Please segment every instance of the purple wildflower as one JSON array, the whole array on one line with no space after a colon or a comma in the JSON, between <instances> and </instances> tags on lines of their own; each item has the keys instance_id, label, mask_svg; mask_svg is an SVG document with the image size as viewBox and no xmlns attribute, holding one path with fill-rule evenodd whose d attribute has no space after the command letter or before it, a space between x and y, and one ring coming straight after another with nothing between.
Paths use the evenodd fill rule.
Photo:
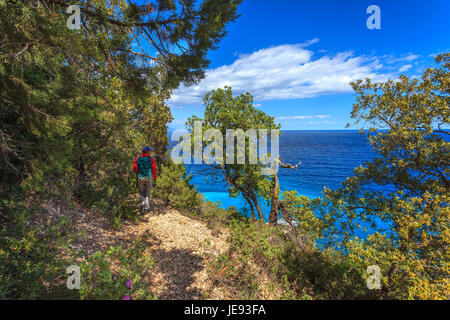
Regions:
<instances>
[{"instance_id":1,"label":"purple wildflower","mask_svg":"<svg viewBox=\"0 0 450 320\"><path fill-rule=\"evenodd\" d=\"M130 296L129 295L125 295L122 299L123 300L130 300Z\"/></svg>"},{"instance_id":2,"label":"purple wildflower","mask_svg":"<svg viewBox=\"0 0 450 320\"><path fill-rule=\"evenodd\" d=\"M132 281L131 280L127 280L126 285L127 288L130 288L132 285Z\"/></svg>"}]
</instances>

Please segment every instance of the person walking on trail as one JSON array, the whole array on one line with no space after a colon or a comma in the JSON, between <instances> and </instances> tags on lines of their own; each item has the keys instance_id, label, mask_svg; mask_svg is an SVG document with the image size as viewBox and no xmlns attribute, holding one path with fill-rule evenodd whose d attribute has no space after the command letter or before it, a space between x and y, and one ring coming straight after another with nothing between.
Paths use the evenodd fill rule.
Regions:
<instances>
[{"instance_id":1,"label":"person walking on trail","mask_svg":"<svg viewBox=\"0 0 450 320\"><path fill-rule=\"evenodd\" d=\"M140 195L141 203L140 208L141 212L150 210L150 193L152 186L152 178L156 183L156 166L154 158L150 154L153 148L146 146L142 149L142 154L136 157L134 163L133 167L133 171L137 177L137 183Z\"/></svg>"}]
</instances>

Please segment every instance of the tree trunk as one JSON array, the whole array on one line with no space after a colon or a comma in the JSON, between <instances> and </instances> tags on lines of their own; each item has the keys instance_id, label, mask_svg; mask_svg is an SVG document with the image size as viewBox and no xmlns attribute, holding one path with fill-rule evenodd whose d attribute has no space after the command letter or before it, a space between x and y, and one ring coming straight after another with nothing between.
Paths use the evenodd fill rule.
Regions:
<instances>
[{"instance_id":1,"label":"tree trunk","mask_svg":"<svg viewBox=\"0 0 450 320\"><path fill-rule=\"evenodd\" d=\"M278 176L276 173L272 180L273 182L271 192L271 206L269 218L269 224L276 225L279 217L279 215L281 208L281 202L279 198L279 185Z\"/></svg>"},{"instance_id":2,"label":"tree trunk","mask_svg":"<svg viewBox=\"0 0 450 320\"><path fill-rule=\"evenodd\" d=\"M243 197L245 198L249 205L251 210L252 216L252 217L256 222L256 218L255 211L253 205L251 201L245 193L242 193Z\"/></svg>"},{"instance_id":3,"label":"tree trunk","mask_svg":"<svg viewBox=\"0 0 450 320\"><path fill-rule=\"evenodd\" d=\"M252 212L252 218L256 220L256 216L254 211L254 207L256 208L258 212L260 217L262 217L262 213L257 203L253 198L254 198L254 195L247 192L242 188L241 188L232 180L225 174L224 175L224 176L226 180L229 184L233 186L240 191L242 195L246 200L249 204L250 208ZM253 208L252 202L253 201L254 206Z\"/></svg>"},{"instance_id":4,"label":"tree trunk","mask_svg":"<svg viewBox=\"0 0 450 320\"><path fill-rule=\"evenodd\" d=\"M271 208L269 218L269 224L276 225L281 211L283 210L283 204L279 196L280 190L278 176L276 173L272 179L271 198ZM302 162L297 163L295 166L288 163L283 163L281 157L278 160L281 168L296 169ZM292 225L292 220L286 221Z\"/></svg>"},{"instance_id":5,"label":"tree trunk","mask_svg":"<svg viewBox=\"0 0 450 320\"><path fill-rule=\"evenodd\" d=\"M250 197L253 202L255 207L257 211L259 216L260 222L264 223L265 222L264 219L262 211L258 203L255 195L253 194L251 194Z\"/></svg>"}]
</instances>

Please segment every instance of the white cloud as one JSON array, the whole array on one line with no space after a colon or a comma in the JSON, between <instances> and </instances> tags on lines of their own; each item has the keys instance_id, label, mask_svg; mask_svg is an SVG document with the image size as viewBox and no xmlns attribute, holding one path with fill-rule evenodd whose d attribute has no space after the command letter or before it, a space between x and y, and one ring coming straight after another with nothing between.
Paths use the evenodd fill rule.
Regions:
<instances>
[{"instance_id":1,"label":"white cloud","mask_svg":"<svg viewBox=\"0 0 450 320\"><path fill-rule=\"evenodd\" d=\"M277 117L276 120L292 120L309 119L313 119L317 118L318 119L322 119L332 117L329 115L299 115L295 116L285 116Z\"/></svg>"},{"instance_id":2,"label":"white cloud","mask_svg":"<svg viewBox=\"0 0 450 320\"><path fill-rule=\"evenodd\" d=\"M310 121L307 123L311 125L326 124L335 124L335 122L326 120L324 121Z\"/></svg>"},{"instance_id":3,"label":"white cloud","mask_svg":"<svg viewBox=\"0 0 450 320\"><path fill-rule=\"evenodd\" d=\"M402 62L411 62L420 58L420 55L410 54L406 54L408 55L402 55L401 57L397 57L393 55L387 55L383 56L389 64L397 63Z\"/></svg>"},{"instance_id":4,"label":"white cloud","mask_svg":"<svg viewBox=\"0 0 450 320\"><path fill-rule=\"evenodd\" d=\"M400 61L412 61L417 59L421 56L413 54L410 54L402 58L397 59Z\"/></svg>"},{"instance_id":5,"label":"white cloud","mask_svg":"<svg viewBox=\"0 0 450 320\"><path fill-rule=\"evenodd\" d=\"M380 71L384 66L377 57L356 56L350 51L342 52L332 55L323 55L315 59L313 51L305 48L319 40L314 39L302 44L282 45L262 49L250 54L239 55L234 63L206 71L206 78L197 85L190 87L182 86L174 92L168 103L172 106L202 104L202 97L209 91L229 85L233 88L233 93L238 94L248 91L252 93L256 101L313 97L321 95L353 92L348 82L358 79L370 78L374 81L383 81L397 77ZM413 55L402 58L407 60L414 59Z\"/></svg>"},{"instance_id":6,"label":"white cloud","mask_svg":"<svg viewBox=\"0 0 450 320\"><path fill-rule=\"evenodd\" d=\"M304 42L306 43L300 44L300 45L304 47L306 47L316 43L320 41L320 39L318 38L314 38L314 39Z\"/></svg>"},{"instance_id":7,"label":"white cloud","mask_svg":"<svg viewBox=\"0 0 450 320\"><path fill-rule=\"evenodd\" d=\"M409 64L402 66L399 70L399 72L404 72L410 69L411 67L412 69L412 65L410 64Z\"/></svg>"}]
</instances>

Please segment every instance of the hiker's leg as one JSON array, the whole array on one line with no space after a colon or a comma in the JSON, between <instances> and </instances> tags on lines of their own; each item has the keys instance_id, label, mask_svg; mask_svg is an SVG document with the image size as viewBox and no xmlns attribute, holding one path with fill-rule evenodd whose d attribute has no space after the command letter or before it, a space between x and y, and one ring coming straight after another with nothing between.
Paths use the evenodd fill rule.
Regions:
<instances>
[{"instance_id":1,"label":"hiker's leg","mask_svg":"<svg viewBox=\"0 0 450 320\"><path fill-rule=\"evenodd\" d=\"M151 179L150 179L146 182L145 191L146 207L147 210L151 209L150 208L150 197L151 183Z\"/></svg>"},{"instance_id":2,"label":"hiker's leg","mask_svg":"<svg viewBox=\"0 0 450 320\"><path fill-rule=\"evenodd\" d=\"M141 203L140 208L142 211L145 206L145 198L146 190L145 181L138 179L138 185L140 196Z\"/></svg>"},{"instance_id":3,"label":"hiker's leg","mask_svg":"<svg viewBox=\"0 0 450 320\"><path fill-rule=\"evenodd\" d=\"M152 183L152 179L150 177L148 184L146 192L147 190L147 206L148 210L150 210L150 206L151 194Z\"/></svg>"},{"instance_id":4,"label":"hiker's leg","mask_svg":"<svg viewBox=\"0 0 450 320\"><path fill-rule=\"evenodd\" d=\"M139 192L141 200L143 200L145 197L145 189L144 180L143 182L140 178L138 181L138 184Z\"/></svg>"}]
</instances>

